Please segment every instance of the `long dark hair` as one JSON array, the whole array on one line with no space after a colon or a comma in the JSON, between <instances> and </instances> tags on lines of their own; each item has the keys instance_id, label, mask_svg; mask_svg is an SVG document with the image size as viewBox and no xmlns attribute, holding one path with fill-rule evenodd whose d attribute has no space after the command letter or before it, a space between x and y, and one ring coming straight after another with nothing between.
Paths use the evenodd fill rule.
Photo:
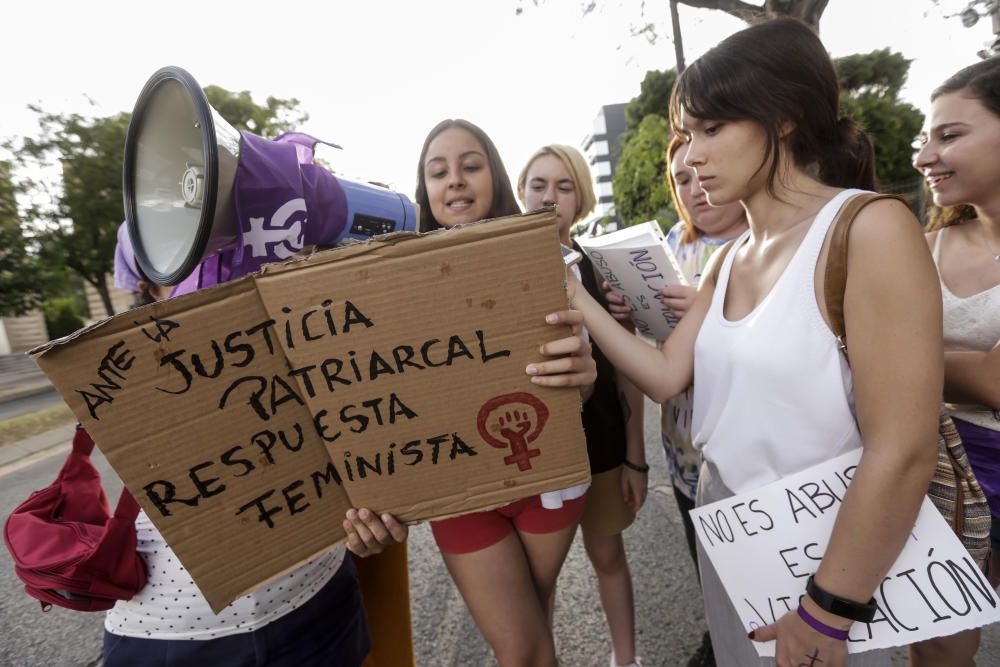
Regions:
<instances>
[{"instance_id":1,"label":"long dark hair","mask_svg":"<svg viewBox=\"0 0 1000 667\"><path fill-rule=\"evenodd\" d=\"M967 96L977 100L990 112L1000 118L1000 56L995 56L964 68L953 75L932 92L931 98L932 102L942 95L961 91ZM935 206L930 209L928 231L971 221L977 217L975 209L966 203L954 206L944 207Z\"/></svg>"},{"instance_id":2,"label":"long dark hair","mask_svg":"<svg viewBox=\"0 0 1000 667\"><path fill-rule=\"evenodd\" d=\"M766 134L767 156L760 169L770 160L766 189L773 197L778 176L779 152L786 146L796 165L805 168L816 165L820 182L835 187L875 188L874 151L871 142L861 127L849 117L840 115L838 77L828 54L815 32L802 22L787 17L759 23L730 36L689 66L678 78L670 102L671 123L680 132L681 110L696 118L718 120L751 120L761 124ZM786 123L795 128L782 140L781 133Z\"/></svg>"},{"instance_id":3,"label":"long dark hair","mask_svg":"<svg viewBox=\"0 0 1000 667\"><path fill-rule=\"evenodd\" d=\"M521 210L512 189L510 180L496 146L484 131L470 122L462 119L446 119L437 124L427 136L420 153L417 172L416 200L420 208L420 231L431 231L442 227L432 214L425 183L425 162L430 143L440 134L446 130L454 128L460 128L472 134L483 147L492 174L493 198L488 217L492 218L520 214Z\"/></svg>"}]
</instances>

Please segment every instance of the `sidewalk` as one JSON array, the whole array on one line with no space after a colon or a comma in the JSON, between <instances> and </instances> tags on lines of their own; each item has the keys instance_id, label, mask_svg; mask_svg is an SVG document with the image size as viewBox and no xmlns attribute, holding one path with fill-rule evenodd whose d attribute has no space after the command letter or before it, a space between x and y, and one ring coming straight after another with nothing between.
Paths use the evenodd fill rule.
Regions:
<instances>
[{"instance_id":1,"label":"sidewalk","mask_svg":"<svg viewBox=\"0 0 1000 667\"><path fill-rule=\"evenodd\" d=\"M75 429L75 424L69 424L31 437L21 441L0 446L0 469L6 466L17 462L40 452L71 442Z\"/></svg>"},{"instance_id":2,"label":"sidewalk","mask_svg":"<svg viewBox=\"0 0 1000 667\"><path fill-rule=\"evenodd\" d=\"M24 355L3 355L0 359L0 405L19 399L43 393L51 390L52 386L43 372L29 359ZM42 451L70 442L75 428L73 425L67 425L25 439L18 442L0 446L0 468L21 460Z\"/></svg>"},{"instance_id":3,"label":"sidewalk","mask_svg":"<svg viewBox=\"0 0 1000 667\"><path fill-rule=\"evenodd\" d=\"M0 356L0 403L6 402L48 391L52 386L47 377L29 357L22 353Z\"/></svg>"}]
</instances>

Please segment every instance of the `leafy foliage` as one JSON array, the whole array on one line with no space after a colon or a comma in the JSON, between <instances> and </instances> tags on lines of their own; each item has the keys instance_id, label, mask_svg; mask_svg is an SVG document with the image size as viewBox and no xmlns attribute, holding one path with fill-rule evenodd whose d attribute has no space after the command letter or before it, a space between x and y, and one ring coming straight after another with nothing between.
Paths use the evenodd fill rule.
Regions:
<instances>
[{"instance_id":1,"label":"leafy foliage","mask_svg":"<svg viewBox=\"0 0 1000 667\"><path fill-rule=\"evenodd\" d=\"M36 306L40 299L38 267L33 257L28 251L28 241L22 232L18 215L15 188L10 176L10 163L0 161L0 316L9 315L20 315Z\"/></svg>"},{"instance_id":2,"label":"leafy foliage","mask_svg":"<svg viewBox=\"0 0 1000 667\"><path fill-rule=\"evenodd\" d=\"M263 106L254 102L249 91L231 92L214 84L204 87L205 95L212 107L237 130L246 130L264 137L271 138L288 131L292 131L308 120L308 115L298 109L299 99L284 99L268 96Z\"/></svg>"},{"instance_id":3,"label":"leafy foliage","mask_svg":"<svg viewBox=\"0 0 1000 667\"><path fill-rule=\"evenodd\" d=\"M655 219L665 228L669 228L678 219L670 194L666 176L666 166L665 154L669 139L668 121L662 115L650 114L644 117L636 129L630 133L624 145L613 183L617 211L624 224L628 226Z\"/></svg>"},{"instance_id":4,"label":"leafy foliage","mask_svg":"<svg viewBox=\"0 0 1000 667\"><path fill-rule=\"evenodd\" d=\"M48 332L50 338L57 338L65 336L83 327L85 323L77 310L76 300L72 297L56 297L43 302L42 308Z\"/></svg>"},{"instance_id":5,"label":"leafy foliage","mask_svg":"<svg viewBox=\"0 0 1000 667\"><path fill-rule=\"evenodd\" d=\"M902 54L883 49L868 53L848 56L834 60L841 83L843 111L851 116L867 130L875 146L877 178L883 186L896 186L915 181L912 165L912 143L923 123L923 114L911 105L900 100L899 94L906 80L910 63ZM676 218L666 182L665 139L655 127L644 124L652 115L662 120L663 133L667 132L666 120L670 94L677 77L674 70L648 72L642 82L640 94L629 103L625 111L628 129L614 183L617 210L626 226L656 217L663 225ZM670 207L662 205L665 199Z\"/></svg>"},{"instance_id":6,"label":"leafy foliage","mask_svg":"<svg viewBox=\"0 0 1000 667\"><path fill-rule=\"evenodd\" d=\"M62 165L61 190L50 193L42 184L26 182L22 186L34 193L34 202L29 205L23 216L30 226L17 223L16 202L9 198L18 235L30 228L33 245L37 246L37 264L41 274L56 276L68 269L93 286L100 295L107 313L114 314L109 291L118 227L124 218L122 185L123 155L130 114L124 112L106 117L51 113L32 105L38 117L39 135L7 142L21 167L42 167L49 165ZM298 109L299 100L268 97L264 105L255 104L248 91L232 93L218 86L208 86L205 91L211 105L236 129L272 136L292 129L308 117ZM24 248L25 244L7 243L9 225L0 225L3 247ZM7 283L5 279L0 300L0 309L7 308ZM15 254L0 255L0 262L15 262ZM7 220L6 209L0 204L0 218ZM0 201L4 191L0 177ZM30 302L33 306L38 300L37 293ZM60 294L50 289L41 292Z\"/></svg>"},{"instance_id":7,"label":"leafy foliage","mask_svg":"<svg viewBox=\"0 0 1000 667\"><path fill-rule=\"evenodd\" d=\"M911 61L887 48L866 54L858 54L835 59L843 93L842 98L843 111L855 119L867 130L875 146L876 158L876 171L879 182L884 185L892 185L916 180L912 164L913 151L912 144L923 124L923 114L913 106L900 100L899 93L905 83Z\"/></svg>"},{"instance_id":8,"label":"leafy foliage","mask_svg":"<svg viewBox=\"0 0 1000 667\"><path fill-rule=\"evenodd\" d=\"M647 72L640 86L640 94L631 100L625 109L626 124L628 130L636 129L647 115L657 115L664 118L668 118L670 96L677 79L677 72L673 69L666 70L653 70Z\"/></svg>"},{"instance_id":9,"label":"leafy foliage","mask_svg":"<svg viewBox=\"0 0 1000 667\"><path fill-rule=\"evenodd\" d=\"M40 136L25 139L21 151L21 160L29 158L40 164L62 163L62 190L50 207L35 207L29 210L30 218L41 224L36 236L39 244L38 256L43 266L54 271L59 267L67 267L97 289L109 313L113 313L108 287L108 277L112 270L117 228L123 219L122 204L122 156L129 117L125 112L104 118L92 118L77 114L52 114L32 106L39 117Z\"/></svg>"}]
</instances>

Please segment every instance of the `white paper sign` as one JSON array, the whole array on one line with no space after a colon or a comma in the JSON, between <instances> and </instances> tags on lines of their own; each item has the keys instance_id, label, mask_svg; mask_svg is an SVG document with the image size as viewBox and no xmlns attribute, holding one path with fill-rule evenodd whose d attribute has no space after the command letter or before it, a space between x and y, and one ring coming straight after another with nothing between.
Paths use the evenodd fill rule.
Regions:
<instances>
[{"instance_id":1,"label":"white paper sign","mask_svg":"<svg viewBox=\"0 0 1000 667\"><path fill-rule=\"evenodd\" d=\"M860 449L753 491L697 508L691 512L698 537L748 632L771 623L797 607L809 575L814 573L825 551L842 499L862 454ZM909 540L874 595L880 608L871 624L854 623L847 646L850 653L899 646L1000 621L1000 599L933 504L925 497ZM753 643L760 656L774 657L774 641L765 644Z\"/></svg>"},{"instance_id":2,"label":"white paper sign","mask_svg":"<svg viewBox=\"0 0 1000 667\"><path fill-rule=\"evenodd\" d=\"M595 238L577 238L578 243L613 290L623 296L632 309L632 319L638 332L659 341L665 340L676 325L679 319L662 300L660 289L666 285L687 284L675 255L665 241L658 222L650 221Z\"/></svg>"}]
</instances>

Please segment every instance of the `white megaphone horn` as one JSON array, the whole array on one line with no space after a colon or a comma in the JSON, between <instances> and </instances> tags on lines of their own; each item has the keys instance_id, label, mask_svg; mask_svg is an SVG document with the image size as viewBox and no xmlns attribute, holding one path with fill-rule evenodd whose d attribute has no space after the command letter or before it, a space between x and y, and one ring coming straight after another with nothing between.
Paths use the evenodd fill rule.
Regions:
<instances>
[{"instance_id":1,"label":"white megaphone horn","mask_svg":"<svg viewBox=\"0 0 1000 667\"><path fill-rule=\"evenodd\" d=\"M413 203L405 196L382 187L338 177L313 162L312 149L318 139L291 132L270 141L248 132L238 132L211 107L197 81L180 67L165 67L155 72L142 89L135 106L126 139L123 181L125 215L137 262L148 279L165 286L178 284L207 259L228 250L227 280L252 271L269 261L280 261L307 244L333 245L349 237L365 239L377 234L416 229L417 215Z\"/></svg>"}]
</instances>

